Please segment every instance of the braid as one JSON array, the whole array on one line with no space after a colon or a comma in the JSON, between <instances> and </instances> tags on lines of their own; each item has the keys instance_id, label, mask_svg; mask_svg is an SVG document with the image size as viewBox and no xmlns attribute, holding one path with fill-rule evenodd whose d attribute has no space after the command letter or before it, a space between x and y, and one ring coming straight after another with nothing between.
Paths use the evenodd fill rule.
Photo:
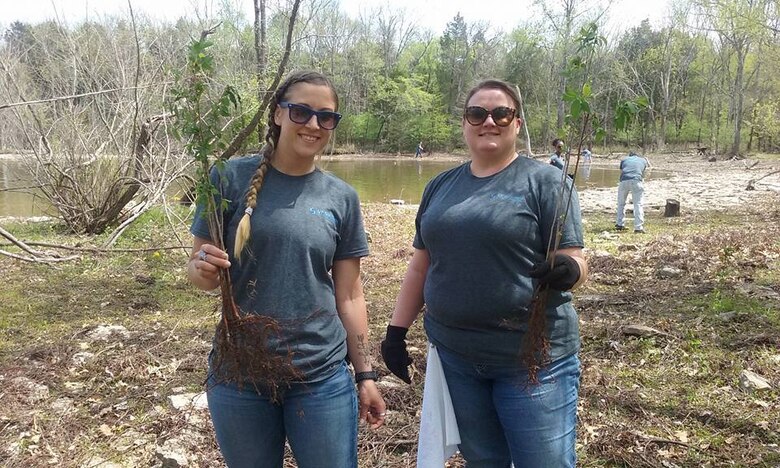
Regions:
<instances>
[{"instance_id":1,"label":"braid","mask_svg":"<svg viewBox=\"0 0 780 468\"><path fill-rule=\"evenodd\" d=\"M326 77L316 72L293 72L275 91L269 103L267 132L265 139L267 143L262 152L262 160L252 178L245 199L245 212L237 228L233 255L240 261L242 253L247 242L251 236L251 225L250 218L257 205L257 200L270 166L270 162L274 155L281 133L281 127L275 122L275 112L279 104L284 98L289 88L297 83L313 83L329 86L338 107L338 97L332 84Z\"/></svg>"},{"instance_id":2,"label":"braid","mask_svg":"<svg viewBox=\"0 0 780 468\"><path fill-rule=\"evenodd\" d=\"M266 143L263 153L266 159L270 159L274 153L280 136L281 128L277 125L273 119L273 115L269 115L268 129L265 137Z\"/></svg>"},{"instance_id":3,"label":"braid","mask_svg":"<svg viewBox=\"0 0 780 468\"><path fill-rule=\"evenodd\" d=\"M257 203L257 196L261 189L270 164L268 158L264 157L261 162L251 180L250 186L246 196L246 206L244 214L237 228L234 250L234 256L241 262L241 255L248 240L251 236L251 215L256 207Z\"/></svg>"},{"instance_id":4,"label":"braid","mask_svg":"<svg viewBox=\"0 0 780 468\"><path fill-rule=\"evenodd\" d=\"M234 248L234 255L240 262L242 253L247 242L251 236L251 216L257 205L257 199L263 184L270 165L270 160L273 155L281 133L281 127L277 125L274 119L274 111L289 87L289 83L285 83L276 90L269 104L269 109L267 127L268 128L265 139L267 144L262 152L262 160L251 180L250 185L245 198L245 211L237 227L236 238Z\"/></svg>"}]
</instances>

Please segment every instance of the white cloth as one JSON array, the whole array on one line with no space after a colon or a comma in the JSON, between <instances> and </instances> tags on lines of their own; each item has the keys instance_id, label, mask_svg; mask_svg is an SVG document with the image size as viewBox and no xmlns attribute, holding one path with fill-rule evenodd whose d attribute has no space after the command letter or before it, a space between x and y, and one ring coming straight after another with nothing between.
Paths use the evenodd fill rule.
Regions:
<instances>
[{"instance_id":1,"label":"white cloth","mask_svg":"<svg viewBox=\"0 0 780 468\"><path fill-rule=\"evenodd\" d=\"M449 391L439 357L435 347L429 343L428 351L421 420L418 443L417 468L442 468L447 460L457 451L457 446L460 442L460 437Z\"/></svg>"}]
</instances>

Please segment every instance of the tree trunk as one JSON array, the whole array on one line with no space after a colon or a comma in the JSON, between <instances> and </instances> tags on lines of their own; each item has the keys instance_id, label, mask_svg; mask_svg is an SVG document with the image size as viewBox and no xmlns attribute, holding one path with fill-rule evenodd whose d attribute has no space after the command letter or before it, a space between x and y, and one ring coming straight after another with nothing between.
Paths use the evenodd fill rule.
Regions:
<instances>
[{"instance_id":1,"label":"tree trunk","mask_svg":"<svg viewBox=\"0 0 780 468\"><path fill-rule=\"evenodd\" d=\"M700 107L698 124L697 143L696 141L697 146L701 146L701 140L702 126L704 119L704 115L706 104L706 99L707 93L702 91L701 107Z\"/></svg>"},{"instance_id":2,"label":"tree trunk","mask_svg":"<svg viewBox=\"0 0 780 468\"><path fill-rule=\"evenodd\" d=\"M262 102L265 92L263 85L267 68L267 48L266 25L266 11L265 0L254 0L254 45L256 57L256 75L257 83L258 103ZM258 141L262 146L265 136L265 126L261 123L257 126L258 132Z\"/></svg>"},{"instance_id":3,"label":"tree trunk","mask_svg":"<svg viewBox=\"0 0 780 468\"><path fill-rule=\"evenodd\" d=\"M665 132L666 132L670 98L670 79L671 67L668 68L666 76L662 80L661 86L662 86L661 106L659 118L659 126L656 130L656 140L657 150L662 151L665 147L666 140L665 139Z\"/></svg>"},{"instance_id":4,"label":"tree trunk","mask_svg":"<svg viewBox=\"0 0 780 468\"><path fill-rule=\"evenodd\" d=\"M660 128L656 128L656 140L657 150L662 151L665 147L665 134L666 130L671 97L672 64L670 46L672 34L669 30L666 40L664 52L666 61L664 70L661 75L661 104L659 120Z\"/></svg>"},{"instance_id":5,"label":"tree trunk","mask_svg":"<svg viewBox=\"0 0 780 468\"><path fill-rule=\"evenodd\" d=\"M739 155L741 140L742 116L744 97L744 70L746 50L747 46L743 45L740 47L736 48L737 58L737 66L734 90L734 97L735 101L734 106L734 138L731 153L733 155Z\"/></svg>"},{"instance_id":6,"label":"tree trunk","mask_svg":"<svg viewBox=\"0 0 780 468\"><path fill-rule=\"evenodd\" d=\"M557 108L556 131L563 128L565 114L564 101L559 97L565 95L566 89L566 79L562 74L560 77L558 93L559 99L558 98ZM563 66L565 69L567 57L564 52Z\"/></svg>"},{"instance_id":7,"label":"tree trunk","mask_svg":"<svg viewBox=\"0 0 780 468\"><path fill-rule=\"evenodd\" d=\"M752 144L755 132L756 109L754 106L752 113L752 116L750 128L749 138L746 151L749 153L750 152L752 148Z\"/></svg>"},{"instance_id":8,"label":"tree trunk","mask_svg":"<svg viewBox=\"0 0 780 468\"><path fill-rule=\"evenodd\" d=\"M117 220L127 204L133 199L140 188L140 181L143 171L143 162L148 152L148 148L154 131L153 125L167 116L159 115L148 118L141 126L135 143L131 173L126 179L120 179L115 182L115 187L111 192L119 194L116 198L106 201L107 205L101 210L99 215L95 218L85 227L85 231L90 234L102 233L108 225Z\"/></svg>"},{"instance_id":9,"label":"tree trunk","mask_svg":"<svg viewBox=\"0 0 780 468\"><path fill-rule=\"evenodd\" d=\"M524 101L523 96L518 86L516 84L515 89L517 93L520 98L520 107L519 111L522 122L524 133L526 148L526 153L528 157L533 157L533 153L531 147L530 137L526 120L524 108Z\"/></svg>"}]
</instances>

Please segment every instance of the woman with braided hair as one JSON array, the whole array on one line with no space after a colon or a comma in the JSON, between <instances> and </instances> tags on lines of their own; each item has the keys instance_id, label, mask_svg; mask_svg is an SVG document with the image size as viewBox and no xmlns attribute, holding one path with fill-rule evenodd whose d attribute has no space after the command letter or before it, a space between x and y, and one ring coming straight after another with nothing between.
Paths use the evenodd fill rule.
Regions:
<instances>
[{"instance_id":1,"label":"woman with braided hair","mask_svg":"<svg viewBox=\"0 0 780 468\"><path fill-rule=\"evenodd\" d=\"M428 352L438 355L460 435L459 449L469 468L574 467L576 413L580 370L578 321L570 293L587 277L579 206L571 181L550 165L517 155L516 140L523 121L516 115L521 101L513 86L499 80L485 80L469 90L462 119L463 136L470 152L471 161L436 176L426 186L417 215L412 256L380 351L389 370L408 383L410 362L404 336L425 304L424 325L431 346ZM567 184L571 200L558 200L561 184ZM535 300L536 290L546 291L546 304ZM563 206L569 206L568 217L560 217ZM531 359L527 359L525 344L530 343ZM546 259L555 258L552 267Z\"/></svg>"},{"instance_id":2,"label":"woman with braided hair","mask_svg":"<svg viewBox=\"0 0 780 468\"><path fill-rule=\"evenodd\" d=\"M222 217L227 253L212 245L206 221L197 212L191 230L195 240L187 271L191 283L207 291L219 286L219 269L229 269L236 301L242 312L266 315L277 323L279 332L268 336L269 351L289 357L300 378L288 383L276 399L255 387L222 381L210 373L207 396L217 440L229 467L282 467L286 439L300 468L327 467L357 467L357 434L359 418L375 429L384 424L385 404L376 386L369 353L366 306L360 278L360 259L369 253L357 194L351 186L315 166L315 156L322 151L340 119L336 91L327 77L315 72L292 73L277 89L270 104L266 145L260 155L230 159L221 174L213 173L212 178L226 204ZM357 391L348 367L347 355L354 368Z\"/></svg>"}]
</instances>

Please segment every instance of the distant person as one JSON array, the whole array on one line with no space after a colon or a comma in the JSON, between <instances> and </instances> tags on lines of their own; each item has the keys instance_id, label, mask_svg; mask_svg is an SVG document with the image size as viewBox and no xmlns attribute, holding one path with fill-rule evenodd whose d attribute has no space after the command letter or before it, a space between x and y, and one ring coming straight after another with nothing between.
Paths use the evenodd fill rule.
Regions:
<instances>
[{"instance_id":1,"label":"distant person","mask_svg":"<svg viewBox=\"0 0 780 468\"><path fill-rule=\"evenodd\" d=\"M564 171L565 161L563 156L564 140L556 138L552 141L552 145L554 149L554 153L551 155L549 162L552 165Z\"/></svg>"},{"instance_id":2,"label":"distant person","mask_svg":"<svg viewBox=\"0 0 780 468\"><path fill-rule=\"evenodd\" d=\"M584 180L586 181L589 180L591 174L592 156L591 152L588 148L583 149L581 154L582 158L582 167L580 171Z\"/></svg>"},{"instance_id":3,"label":"distant person","mask_svg":"<svg viewBox=\"0 0 780 468\"><path fill-rule=\"evenodd\" d=\"M424 150L424 148L422 142L419 142L416 148L415 158L422 158L422 154Z\"/></svg>"},{"instance_id":4,"label":"distant person","mask_svg":"<svg viewBox=\"0 0 780 468\"><path fill-rule=\"evenodd\" d=\"M642 204L644 190L643 185L643 179L645 171L650 167L649 161L645 158L636 154L632 149L627 157L621 161L620 166L621 173L618 189L618 195L617 216L615 229L619 231L625 230L624 221L624 214L627 197L629 192L632 194L633 205L634 209L634 233L645 233L643 226L644 222L644 216Z\"/></svg>"},{"instance_id":5,"label":"distant person","mask_svg":"<svg viewBox=\"0 0 780 468\"><path fill-rule=\"evenodd\" d=\"M589 164L592 163L592 154L590 150L586 148L582 150L582 159L585 164Z\"/></svg>"}]
</instances>

